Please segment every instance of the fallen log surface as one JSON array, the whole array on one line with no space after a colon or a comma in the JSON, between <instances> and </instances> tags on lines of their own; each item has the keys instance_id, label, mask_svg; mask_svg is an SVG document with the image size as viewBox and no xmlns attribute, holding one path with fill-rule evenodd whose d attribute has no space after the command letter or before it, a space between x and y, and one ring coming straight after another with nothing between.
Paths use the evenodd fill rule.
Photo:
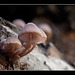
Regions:
<instances>
[{"instance_id":1,"label":"fallen log surface","mask_svg":"<svg viewBox=\"0 0 75 75\"><path fill-rule=\"evenodd\" d=\"M1 67L0 65L0 69L1 70L13 70L17 71L16 70L18 71L25 70L25 71L30 70L74 70L74 68L65 61L61 59L56 57L48 56L45 55L39 51L41 49L37 46L34 50L27 55L20 58L16 64L13 64L13 68L10 66L7 68L6 64L7 66L7 61L6 61L4 56L0 53L0 64L1 66L2 65ZM14 36L17 37L18 36L19 28L17 27L13 24L8 21L7 21L0 17L0 40L6 39L6 38L10 36ZM3 65L3 68L3 69L2 68Z\"/></svg>"}]
</instances>

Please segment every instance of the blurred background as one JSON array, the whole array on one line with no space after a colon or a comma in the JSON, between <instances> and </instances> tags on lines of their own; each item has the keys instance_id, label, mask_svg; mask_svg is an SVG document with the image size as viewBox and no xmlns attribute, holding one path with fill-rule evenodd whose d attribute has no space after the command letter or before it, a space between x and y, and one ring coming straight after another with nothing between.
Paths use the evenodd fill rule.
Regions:
<instances>
[{"instance_id":1,"label":"blurred background","mask_svg":"<svg viewBox=\"0 0 75 75\"><path fill-rule=\"evenodd\" d=\"M1 17L11 22L16 19L22 19L25 23L32 22L36 24L38 26L43 23L47 24L51 29L52 30L51 35L52 33L52 37L49 36L50 39L48 39L48 42L52 42L56 47L63 55L65 59L66 60L73 65L75 65L75 6L73 5L0 5L0 17Z\"/></svg>"}]
</instances>

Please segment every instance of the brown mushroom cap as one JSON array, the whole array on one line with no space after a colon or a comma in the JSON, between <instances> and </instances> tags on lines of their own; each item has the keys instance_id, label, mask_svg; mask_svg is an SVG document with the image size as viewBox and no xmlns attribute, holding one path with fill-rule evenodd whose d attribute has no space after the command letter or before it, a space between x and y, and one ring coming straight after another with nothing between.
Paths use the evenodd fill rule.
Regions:
<instances>
[{"instance_id":1,"label":"brown mushroom cap","mask_svg":"<svg viewBox=\"0 0 75 75\"><path fill-rule=\"evenodd\" d=\"M44 43L42 42L46 41L47 37L43 30L42 30L39 28L33 23L28 23L23 27L25 28L22 28L18 36L19 40L26 43L27 43L30 39L31 43L37 43L35 44Z\"/></svg>"},{"instance_id":2,"label":"brown mushroom cap","mask_svg":"<svg viewBox=\"0 0 75 75\"><path fill-rule=\"evenodd\" d=\"M4 44L3 48L5 52L14 52L14 50L16 50L22 47L21 42L19 41L20 40L14 37L8 37L4 43Z\"/></svg>"}]
</instances>

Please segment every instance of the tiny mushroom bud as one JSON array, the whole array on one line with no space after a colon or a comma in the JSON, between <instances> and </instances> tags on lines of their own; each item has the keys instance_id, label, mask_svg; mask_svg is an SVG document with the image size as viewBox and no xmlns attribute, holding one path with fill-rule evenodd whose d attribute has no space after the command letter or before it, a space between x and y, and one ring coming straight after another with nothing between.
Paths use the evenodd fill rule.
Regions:
<instances>
[{"instance_id":1,"label":"tiny mushroom bud","mask_svg":"<svg viewBox=\"0 0 75 75\"><path fill-rule=\"evenodd\" d=\"M18 37L19 39L23 43L24 47L25 47L26 51L25 50L23 51L22 55L25 55L27 54L30 52L35 48L36 44L39 44L45 42L47 38L46 34L44 33L44 31L39 28L34 23L28 23L24 26L24 28L21 29L21 31L19 32ZM24 44L25 44L25 45ZM27 52L26 52L27 51Z\"/></svg>"},{"instance_id":2,"label":"tiny mushroom bud","mask_svg":"<svg viewBox=\"0 0 75 75\"><path fill-rule=\"evenodd\" d=\"M22 19L16 19L11 22L16 25L20 28L20 29L24 27L25 23Z\"/></svg>"}]
</instances>

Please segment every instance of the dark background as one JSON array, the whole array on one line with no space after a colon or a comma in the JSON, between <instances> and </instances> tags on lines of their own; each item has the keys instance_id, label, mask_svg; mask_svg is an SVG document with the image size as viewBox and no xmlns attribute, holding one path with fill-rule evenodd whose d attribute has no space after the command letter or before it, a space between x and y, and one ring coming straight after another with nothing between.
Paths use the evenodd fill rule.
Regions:
<instances>
[{"instance_id":1,"label":"dark background","mask_svg":"<svg viewBox=\"0 0 75 75\"><path fill-rule=\"evenodd\" d=\"M38 13L37 15L37 8L40 7L44 10L43 14L40 14L42 15L52 19L52 21L56 23L67 22L68 21L67 17L69 13L64 10L66 9L64 9L66 5L56 5L57 9L58 7L59 13L55 14L50 11L47 6L48 5L0 5L0 17L2 17L10 21L12 21L12 20L17 18L21 18L25 20L27 22L31 21L34 17L39 15ZM40 10L39 9L39 11L40 11Z\"/></svg>"}]
</instances>

